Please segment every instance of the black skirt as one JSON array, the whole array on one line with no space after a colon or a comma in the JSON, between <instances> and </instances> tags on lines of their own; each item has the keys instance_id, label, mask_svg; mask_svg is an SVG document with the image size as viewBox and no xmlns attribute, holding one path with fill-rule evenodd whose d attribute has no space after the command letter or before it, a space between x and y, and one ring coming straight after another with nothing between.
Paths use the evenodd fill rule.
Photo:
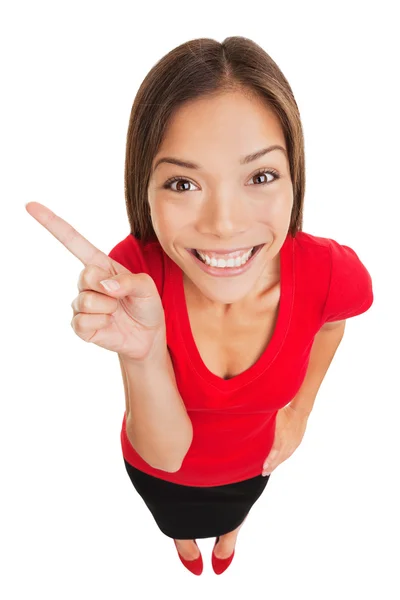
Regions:
<instances>
[{"instance_id":1,"label":"black skirt","mask_svg":"<svg viewBox=\"0 0 400 600\"><path fill-rule=\"evenodd\" d=\"M147 506L160 530L167 536L174 539L189 539L208 538L220 536L232 531L241 525L247 516L251 508L261 495L271 475L264 476L260 475L246 480L225 485L205 487L186 486L162 480L147 474L135 468L124 459L125 467L133 485Z\"/></svg>"}]
</instances>

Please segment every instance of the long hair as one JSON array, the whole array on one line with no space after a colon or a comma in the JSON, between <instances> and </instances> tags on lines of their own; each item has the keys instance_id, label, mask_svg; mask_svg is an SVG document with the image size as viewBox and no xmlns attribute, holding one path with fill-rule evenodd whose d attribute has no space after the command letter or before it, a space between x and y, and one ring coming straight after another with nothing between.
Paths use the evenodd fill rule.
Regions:
<instances>
[{"instance_id":1,"label":"long hair","mask_svg":"<svg viewBox=\"0 0 400 600\"><path fill-rule=\"evenodd\" d=\"M280 121L287 146L294 200L289 229L289 233L294 237L297 231L302 230L304 193L305 189L305 164L303 132L298 107L288 81L272 58L255 42L245 37L234 36L226 38L222 43L210 38L200 38L188 41L173 49L157 62L145 77L136 95L131 111L127 136L124 180L126 205L131 232L136 238L145 242L157 238L152 224L147 192L153 160L160 146L170 118L178 108L191 99L210 96L229 91L239 90L245 93L255 94L264 100Z\"/></svg>"}]
</instances>

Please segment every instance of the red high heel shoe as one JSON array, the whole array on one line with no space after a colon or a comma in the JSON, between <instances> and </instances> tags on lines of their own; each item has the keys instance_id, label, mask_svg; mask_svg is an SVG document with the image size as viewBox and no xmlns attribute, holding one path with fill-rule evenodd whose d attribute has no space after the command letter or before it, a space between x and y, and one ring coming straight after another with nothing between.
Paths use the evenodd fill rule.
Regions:
<instances>
[{"instance_id":1,"label":"red high heel shoe","mask_svg":"<svg viewBox=\"0 0 400 600\"><path fill-rule=\"evenodd\" d=\"M186 568L194 574L197 575L201 575L201 574L203 570L203 564L201 552L199 557L193 560L187 560L182 557L178 550L177 545L175 539L174 541L175 545L178 552L178 555L181 561ZM196 540L193 540L195 543L198 548L198 546Z\"/></svg>"},{"instance_id":2,"label":"red high heel shoe","mask_svg":"<svg viewBox=\"0 0 400 600\"><path fill-rule=\"evenodd\" d=\"M232 553L228 558L222 559L219 558L215 555L214 550L220 538L219 539L219 535L216 539L213 550L212 555L212 565L213 569L216 574L220 574L222 573L228 568L232 561L235 553L235 548Z\"/></svg>"}]
</instances>

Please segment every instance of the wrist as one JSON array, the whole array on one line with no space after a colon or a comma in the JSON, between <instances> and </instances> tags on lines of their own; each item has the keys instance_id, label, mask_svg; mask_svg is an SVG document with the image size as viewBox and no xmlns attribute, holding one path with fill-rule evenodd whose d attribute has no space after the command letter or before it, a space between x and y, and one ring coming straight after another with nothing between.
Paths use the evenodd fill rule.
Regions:
<instances>
[{"instance_id":1,"label":"wrist","mask_svg":"<svg viewBox=\"0 0 400 600\"><path fill-rule=\"evenodd\" d=\"M168 351L167 346L165 341L164 344L155 346L150 350L146 356L140 359L133 358L128 355L119 354L120 359L124 364L126 366L139 370L153 369L159 365L165 366L168 355Z\"/></svg>"},{"instance_id":2,"label":"wrist","mask_svg":"<svg viewBox=\"0 0 400 600\"><path fill-rule=\"evenodd\" d=\"M164 364L168 354L168 350L166 340L166 333L164 328L157 333L151 347L146 354L146 355L141 358L135 358L126 354L118 353L119 357L124 364L143 369L151 365Z\"/></svg>"}]
</instances>

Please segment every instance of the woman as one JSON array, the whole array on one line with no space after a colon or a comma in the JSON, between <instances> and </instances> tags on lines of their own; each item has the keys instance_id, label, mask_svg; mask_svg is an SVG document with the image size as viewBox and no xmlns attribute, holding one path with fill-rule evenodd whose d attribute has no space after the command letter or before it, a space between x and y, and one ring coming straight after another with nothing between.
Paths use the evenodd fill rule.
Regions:
<instances>
[{"instance_id":1,"label":"woman","mask_svg":"<svg viewBox=\"0 0 400 600\"><path fill-rule=\"evenodd\" d=\"M124 383L126 406L121 432L122 452L127 473L163 533L174 540L182 563L198 576L204 567L196 538L217 537L211 560L216 573L221 573L231 564L239 529L266 486L271 472L292 454L302 440L316 394L344 332L345 319L366 312L373 302L372 282L368 272L352 248L302 231L305 172L304 143L299 112L288 82L273 60L255 43L243 37L229 37L222 44L209 38L192 40L172 50L153 67L141 85L132 107L127 138L125 173L126 203L131 233L105 256L50 210L37 203L28 203L29 212L85 264L78 283L80 292L73 304L73 328L81 338L118 353ZM105 280L119 283L119 290L104 287Z\"/></svg>"}]
</instances>

